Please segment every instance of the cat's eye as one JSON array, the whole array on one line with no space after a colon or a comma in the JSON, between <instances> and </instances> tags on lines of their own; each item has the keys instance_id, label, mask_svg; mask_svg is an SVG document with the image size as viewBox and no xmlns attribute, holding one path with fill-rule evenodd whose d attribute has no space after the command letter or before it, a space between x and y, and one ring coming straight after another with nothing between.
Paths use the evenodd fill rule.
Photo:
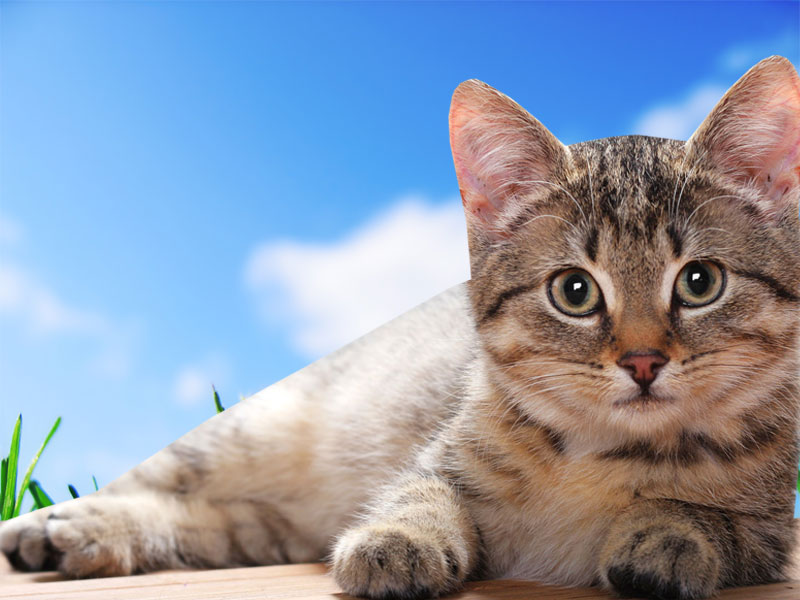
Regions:
<instances>
[{"instance_id":1,"label":"cat's eye","mask_svg":"<svg viewBox=\"0 0 800 600\"><path fill-rule=\"evenodd\" d=\"M588 272L575 268L560 272L552 279L549 290L549 296L552 303L559 311L571 316L585 316L595 312L602 306L603 298L599 286Z\"/></svg>"},{"instance_id":2,"label":"cat's eye","mask_svg":"<svg viewBox=\"0 0 800 600\"><path fill-rule=\"evenodd\" d=\"M689 263L683 268L678 276L675 286L675 294L680 303L689 307L698 307L708 305L719 298L725 286L725 272L718 264L708 261L694 261Z\"/></svg>"}]
</instances>

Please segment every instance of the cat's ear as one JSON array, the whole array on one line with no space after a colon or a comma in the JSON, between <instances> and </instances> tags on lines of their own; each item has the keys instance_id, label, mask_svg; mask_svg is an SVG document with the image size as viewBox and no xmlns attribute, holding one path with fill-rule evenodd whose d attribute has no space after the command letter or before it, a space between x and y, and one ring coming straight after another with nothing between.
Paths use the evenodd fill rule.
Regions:
<instances>
[{"instance_id":1,"label":"cat's ear","mask_svg":"<svg viewBox=\"0 0 800 600\"><path fill-rule=\"evenodd\" d=\"M453 95L450 113L450 141L461 195L470 232L489 242L509 237L510 224L541 195L552 189L552 180L556 172L564 169L569 157L569 150L538 121L512 100L486 84L477 80L469 80L459 85Z\"/></svg>"},{"instance_id":2,"label":"cat's ear","mask_svg":"<svg viewBox=\"0 0 800 600\"><path fill-rule=\"evenodd\" d=\"M714 167L739 184L749 187L754 191L752 196L761 214L775 220L791 215L796 220L800 196L800 78L790 61L782 57L774 56L759 62L731 87L686 144L691 156L709 159Z\"/></svg>"}]
</instances>

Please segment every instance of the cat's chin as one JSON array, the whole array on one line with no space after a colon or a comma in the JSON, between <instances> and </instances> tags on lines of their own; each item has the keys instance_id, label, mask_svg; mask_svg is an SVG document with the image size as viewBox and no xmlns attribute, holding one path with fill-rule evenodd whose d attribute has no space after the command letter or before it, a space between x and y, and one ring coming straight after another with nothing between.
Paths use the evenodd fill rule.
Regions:
<instances>
[{"instance_id":1,"label":"cat's chin","mask_svg":"<svg viewBox=\"0 0 800 600\"><path fill-rule=\"evenodd\" d=\"M632 395L623 399L618 400L614 402L614 408L630 409L638 411L652 410L656 410L666 405L671 403L671 398L663 395L659 395L648 392L649 393L641 393Z\"/></svg>"}]
</instances>

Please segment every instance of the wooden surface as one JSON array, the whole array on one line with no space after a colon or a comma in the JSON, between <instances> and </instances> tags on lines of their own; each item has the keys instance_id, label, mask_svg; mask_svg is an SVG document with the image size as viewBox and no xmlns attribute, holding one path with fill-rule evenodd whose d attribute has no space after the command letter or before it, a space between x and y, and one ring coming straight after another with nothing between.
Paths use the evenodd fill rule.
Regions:
<instances>
[{"instance_id":1,"label":"wooden surface","mask_svg":"<svg viewBox=\"0 0 800 600\"><path fill-rule=\"evenodd\" d=\"M81 580L62 580L57 573L18 573L11 570L4 558L0 553L0 597L4 600L28 599L43 600L234 600L296 599L307 600L345 600L350 597L342 593L327 573L323 564L288 565L205 571L170 571L127 577ZM540 600L608 599L612 597L596 589L573 589L545 586L531 582L507 580L470 583L462 592L447 597L454 600L527 600L533 598ZM792 575L792 581L773 585L726 590L718 596L718 600L800 600L800 551Z\"/></svg>"}]
</instances>

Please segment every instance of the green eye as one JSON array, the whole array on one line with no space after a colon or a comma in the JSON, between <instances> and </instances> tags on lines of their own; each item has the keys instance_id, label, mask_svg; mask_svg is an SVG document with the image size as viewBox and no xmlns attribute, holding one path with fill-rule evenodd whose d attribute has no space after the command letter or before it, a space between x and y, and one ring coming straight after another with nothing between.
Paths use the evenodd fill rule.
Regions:
<instances>
[{"instance_id":1,"label":"green eye","mask_svg":"<svg viewBox=\"0 0 800 600\"><path fill-rule=\"evenodd\" d=\"M557 274L551 281L549 292L551 302L560 311L571 316L586 316L601 308L603 298L599 286L588 272L580 269L570 269Z\"/></svg>"},{"instance_id":2,"label":"green eye","mask_svg":"<svg viewBox=\"0 0 800 600\"><path fill-rule=\"evenodd\" d=\"M690 307L698 307L708 305L719 298L725 286L725 273L719 265L708 261L694 261L687 264L679 274L675 286L675 294L682 305Z\"/></svg>"}]
</instances>

